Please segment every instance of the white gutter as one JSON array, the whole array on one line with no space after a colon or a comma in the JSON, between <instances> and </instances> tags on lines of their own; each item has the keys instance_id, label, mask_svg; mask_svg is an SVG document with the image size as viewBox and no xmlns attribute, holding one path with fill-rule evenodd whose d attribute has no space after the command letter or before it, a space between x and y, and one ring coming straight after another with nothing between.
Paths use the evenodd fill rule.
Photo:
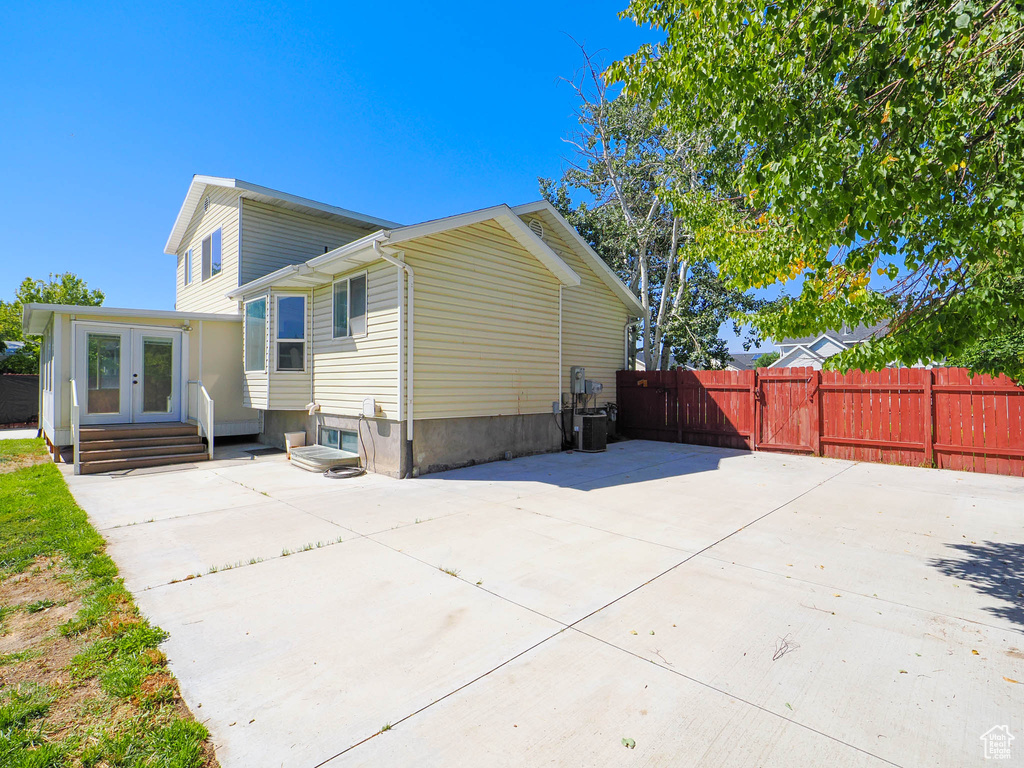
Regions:
<instances>
[{"instance_id":1,"label":"white gutter","mask_svg":"<svg viewBox=\"0 0 1024 768\"><path fill-rule=\"evenodd\" d=\"M391 233L385 232L372 241L373 249L377 256L404 271L408 281L408 292L407 296L408 308L406 322L408 330L406 340L407 350L407 367L406 372L407 378L405 390L406 400L405 416L407 427L407 440L412 442L414 433L414 400L413 395L414 373L414 273L411 267L403 261L384 252L381 247L381 242L386 243Z\"/></svg>"}]
</instances>

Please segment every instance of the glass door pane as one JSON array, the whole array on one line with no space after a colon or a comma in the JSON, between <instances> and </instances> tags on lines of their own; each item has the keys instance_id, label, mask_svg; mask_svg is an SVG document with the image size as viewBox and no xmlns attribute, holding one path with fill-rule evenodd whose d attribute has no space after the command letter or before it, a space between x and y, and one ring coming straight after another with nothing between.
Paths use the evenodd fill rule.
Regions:
<instances>
[{"instance_id":1,"label":"glass door pane","mask_svg":"<svg viewBox=\"0 0 1024 768\"><path fill-rule=\"evenodd\" d=\"M173 407L172 398L174 391L173 381L174 371L174 348L173 339L165 337L142 337L142 412L147 413L170 413Z\"/></svg>"},{"instance_id":2,"label":"glass door pane","mask_svg":"<svg viewBox=\"0 0 1024 768\"><path fill-rule=\"evenodd\" d=\"M121 413L122 340L119 334L86 333L87 381L86 414L117 414Z\"/></svg>"}]
</instances>

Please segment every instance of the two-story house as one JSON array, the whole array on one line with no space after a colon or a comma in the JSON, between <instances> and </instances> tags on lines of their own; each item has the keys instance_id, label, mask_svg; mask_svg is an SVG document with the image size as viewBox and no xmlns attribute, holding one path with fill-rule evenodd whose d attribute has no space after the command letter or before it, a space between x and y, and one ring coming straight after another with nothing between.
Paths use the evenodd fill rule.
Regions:
<instances>
[{"instance_id":1,"label":"two-story house","mask_svg":"<svg viewBox=\"0 0 1024 768\"><path fill-rule=\"evenodd\" d=\"M195 176L164 248L176 261L175 311L29 304L24 311L25 332L41 336L40 426L55 455L71 453L78 471L91 472L200 460L210 454L214 436L257 434L264 443L280 445L286 432L304 431L309 441L360 454L370 470L401 476L522 454L558 450L564 440L561 405L570 401L570 367L585 366L587 379L603 384L602 402L615 400L615 371L624 366L626 328L643 311L640 302L549 203L542 201L516 207L504 205L407 226L233 179Z\"/></svg>"}]
</instances>

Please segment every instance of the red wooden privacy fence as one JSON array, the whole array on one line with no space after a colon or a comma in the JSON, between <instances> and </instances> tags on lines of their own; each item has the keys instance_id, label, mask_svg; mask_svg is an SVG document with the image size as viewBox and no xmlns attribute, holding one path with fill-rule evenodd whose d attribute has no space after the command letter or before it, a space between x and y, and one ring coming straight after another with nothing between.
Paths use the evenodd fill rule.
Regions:
<instances>
[{"instance_id":1,"label":"red wooden privacy fence","mask_svg":"<svg viewBox=\"0 0 1024 768\"><path fill-rule=\"evenodd\" d=\"M618 371L618 430L627 437L745 449L796 452L836 458L1024 476L1024 390L1005 377L971 376L965 368L915 369L906 368L869 372L852 371L845 374L808 368L788 368L751 371Z\"/></svg>"}]
</instances>

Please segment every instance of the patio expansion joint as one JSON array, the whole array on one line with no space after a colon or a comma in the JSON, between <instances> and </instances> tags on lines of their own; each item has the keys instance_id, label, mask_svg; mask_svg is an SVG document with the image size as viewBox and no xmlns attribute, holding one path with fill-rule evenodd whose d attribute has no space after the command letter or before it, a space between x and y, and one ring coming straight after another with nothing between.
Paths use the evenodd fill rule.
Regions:
<instances>
[{"instance_id":1,"label":"patio expansion joint","mask_svg":"<svg viewBox=\"0 0 1024 768\"><path fill-rule=\"evenodd\" d=\"M558 631L544 638L469 681L460 685L436 699L390 723L393 727L410 719L494 673L526 654L536 649L566 631L572 630L598 641L612 648L676 674L701 686L828 739L875 758L889 765L900 766L868 751L763 707L698 679L652 661L579 629L577 625L680 567L710 549L810 493L856 465L852 463L813 486L724 536L695 553L689 554L682 560L602 606L567 624L459 577L453 577L466 584L561 625ZM313 766L319 768L380 735L383 731L377 731ZM434 570L440 570L437 566L377 540L371 534L365 537L385 548L414 560Z\"/></svg>"},{"instance_id":2,"label":"patio expansion joint","mask_svg":"<svg viewBox=\"0 0 1024 768\"><path fill-rule=\"evenodd\" d=\"M824 588L833 591L841 592L870 600L876 600L891 606L895 606L933 616L938 616L1002 632L1015 632L1013 628L996 625L974 619L947 613L869 594L837 585L790 575L780 572L723 559L712 554L704 553L701 558L719 563L753 571L781 579Z\"/></svg>"}]
</instances>

